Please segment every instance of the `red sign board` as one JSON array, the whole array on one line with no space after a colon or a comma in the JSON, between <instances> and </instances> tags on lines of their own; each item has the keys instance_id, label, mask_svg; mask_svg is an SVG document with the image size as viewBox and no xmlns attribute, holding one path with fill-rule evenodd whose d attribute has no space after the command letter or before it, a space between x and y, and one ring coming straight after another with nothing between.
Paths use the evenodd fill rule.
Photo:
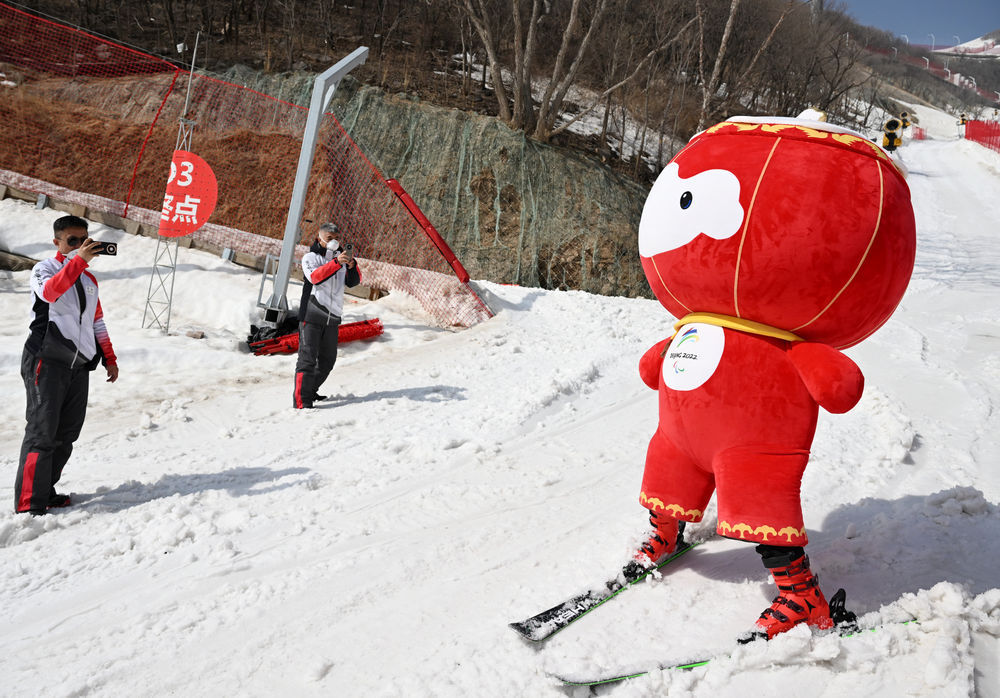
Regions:
<instances>
[{"instance_id":1,"label":"red sign board","mask_svg":"<svg viewBox=\"0 0 1000 698\"><path fill-rule=\"evenodd\" d=\"M202 158L188 151L176 150L173 155L160 218L159 235L166 237L180 237L193 233L208 221L217 203L218 189L216 177L210 166Z\"/></svg>"}]
</instances>

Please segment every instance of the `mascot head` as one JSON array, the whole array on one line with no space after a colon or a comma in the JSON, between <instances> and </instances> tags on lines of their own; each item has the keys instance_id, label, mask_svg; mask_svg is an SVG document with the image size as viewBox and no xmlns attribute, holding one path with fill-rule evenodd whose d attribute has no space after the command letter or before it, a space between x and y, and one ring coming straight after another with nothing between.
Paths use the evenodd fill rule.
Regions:
<instances>
[{"instance_id":1,"label":"mascot head","mask_svg":"<svg viewBox=\"0 0 1000 698\"><path fill-rule=\"evenodd\" d=\"M901 300L912 272L915 252L915 226L909 191L901 170L880 147L853 131L814 120L771 117L736 117L701 132L673 158L655 182L646 200L639 228L639 250L643 269L656 297L678 319L692 312L709 312L745 319L794 333L804 339L844 348L862 341L885 323Z\"/></svg>"}]
</instances>

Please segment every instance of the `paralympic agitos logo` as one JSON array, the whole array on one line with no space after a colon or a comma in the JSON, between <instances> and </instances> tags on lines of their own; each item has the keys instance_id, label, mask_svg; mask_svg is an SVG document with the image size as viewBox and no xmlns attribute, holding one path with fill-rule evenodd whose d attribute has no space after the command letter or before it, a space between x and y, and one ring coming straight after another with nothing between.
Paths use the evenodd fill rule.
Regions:
<instances>
[{"instance_id":1,"label":"paralympic agitos logo","mask_svg":"<svg viewBox=\"0 0 1000 698\"><path fill-rule=\"evenodd\" d=\"M683 373L686 369L679 365L681 359L695 360L699 359L698 354L694 353L679 351L673 351L668 354L670 359L674 361L672 365L675 374ZM685 332L681 337L680 341L676 345L678 349L684 344L688 342L697 343L700 339L697 328L692 327Z\"/></svg>"}]
</instances>

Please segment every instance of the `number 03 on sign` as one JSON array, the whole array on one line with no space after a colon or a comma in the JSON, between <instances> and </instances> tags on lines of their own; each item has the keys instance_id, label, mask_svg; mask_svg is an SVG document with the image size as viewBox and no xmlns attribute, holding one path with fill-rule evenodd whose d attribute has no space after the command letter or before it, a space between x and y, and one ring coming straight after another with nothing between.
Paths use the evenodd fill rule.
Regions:
<instances>
[{"instance_id":1,"label":"number 03 on sign","mask_svg":"<svg viewBox=\"0 0 1000 698\"><path fill-rule=\"evenodd\" d=\"M208 221L217 203L218 190L216 177L210 166L202 158L188 151L176 150L173 154L160 217L159 235L166 237L181 237L193 233Z\"/></svg>"}]
</instances>

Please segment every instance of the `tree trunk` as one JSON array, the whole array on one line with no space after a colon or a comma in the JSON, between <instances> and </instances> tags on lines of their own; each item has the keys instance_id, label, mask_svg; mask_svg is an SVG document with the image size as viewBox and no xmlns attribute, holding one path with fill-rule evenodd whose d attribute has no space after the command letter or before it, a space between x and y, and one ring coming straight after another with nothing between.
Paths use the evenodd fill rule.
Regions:
<instances>
[{"instance_id":1,"label":"tree trunk","mask_svg":"<svg viewBox=\"0 0 1000 698\"><path fill-rule=\"evenodd\" d=\"M741 0L731 0L730 10L717 54L711 77L707 83L703 85L703 96L698 125L698 131L703 130L709 117L711 100L718 88L718 84L725 58L726 50Z\"/></svg>"},{"instance_id":2,"label":"tree trunk","mask_svg":"<svg viewBox=\"0 0 1000 698\"><path fill-rule=\"evenodd\" d=\"M165 22L172 48L175 49L179 42L175 16L174 13L174 5L173 0L160 0L164 10Z\"/></svg>"},{"instance_id":3,"label":"tree trunk","mask_svg":"<svg viewBox=\"0 0 1000 698\"><path fill-rule=\"evenodd\" d=\"M568 69L563 68L569 53L570 42L574 34L575 27L579 21L579 12L580 0L573 0L569 22L564 30L561 45L553 69L551 78L540 101L536 127L533 134L538 140L547 141L554 132L555 124L559 117L566 94L574 82L584 59L587 55L594 35L602 23L608 0L599 0L586 32L576 49L575 54Z\"/></svg>"},{"instance_id":4,"label":"tree trunk","mask_svg":"<svg viewBox=\"0 0 1000 698\"><path fill-rule=\"evenodd\" d=\"M602 124L600 136L600 141L603 148L607 144L607 135L609 118L612 107L612 95L610 92L606 98L604 113L602 120Z\"/></svg>"},{"instance_id":5,"label":"tree trunk","mask_svg":"<svg viewBox=\"0 0 1000 698\"><path fill-rule=\"evenodd\" d=\"M513 107L511 127L527 131L535 127L535 113L531 89L534 57L536 48L537 27L542 7L542 0L532 0L531 14L526 31L522 24L520 13L520 0L511 0L511 8L514 27L514 52L515 60L512 85Z\"/></svg>"},{"instance_id":6,"label":"tree trunk","mask_svg":"<svg viewBox=\"0 0 1000 698\"><path fill-rule=\"evenodd\" d=\"M483 0L456 0L462 4L458 5L466 14L484 47L493 82L494 91L498 105L499 119L511 124L512 117L509 100L503 82L498 48L495 37L495 30Z\"/></svg>"}]
</instances>

